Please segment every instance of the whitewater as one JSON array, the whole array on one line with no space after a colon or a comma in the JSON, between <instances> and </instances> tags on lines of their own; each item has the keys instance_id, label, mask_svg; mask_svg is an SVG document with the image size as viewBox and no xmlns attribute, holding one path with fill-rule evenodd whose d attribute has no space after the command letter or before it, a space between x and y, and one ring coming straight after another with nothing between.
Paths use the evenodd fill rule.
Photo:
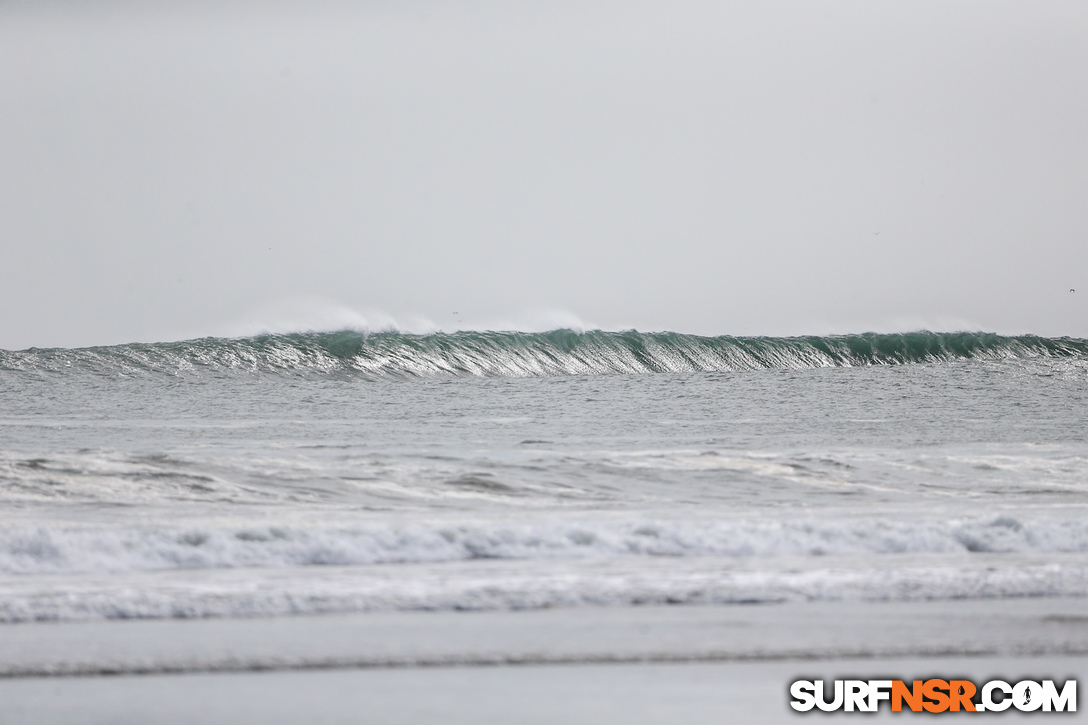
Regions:
<instances>
[{"instance_id":1,"label":"whitewater","mask_svg":"<svg viewBox=\"0 0 1088 725\"><path fill-rule=\"evenodd\" d=\"M931 332L783 338L557 330L550 332L369 333L345 331L86 348L0 351L0 622L229 617L419 610L519 610L557 607L857 601L923 601L1088 596L1088 340Z\"/></svg>"}]
</instances>

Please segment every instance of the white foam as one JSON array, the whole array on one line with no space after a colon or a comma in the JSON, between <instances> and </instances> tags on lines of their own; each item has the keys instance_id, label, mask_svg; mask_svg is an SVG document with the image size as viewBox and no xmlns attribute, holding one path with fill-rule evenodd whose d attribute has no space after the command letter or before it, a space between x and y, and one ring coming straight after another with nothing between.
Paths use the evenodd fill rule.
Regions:
<instances>
[{"instance_id":1,"label":"white foam","mask_svg":"<svg viewBox=\"0 0 1088 725\"><path fill-rule=\"evenodd\" d=\"M517 523L481 522L436 522L399 526L375 524L332 526L195 524L188 526L9 526L0 531L0 572L11 574L81 573L214 568L392 564L498 559L515 560L626 557L762 557L936 553L957 555L972 552L1007 553L1088 552L1088 520L1001 516L966 520L901 521L870 519L756 521L672 520L632 519L595 522L559 519Z\"/></svg>"},{"instance_id":2,"label":"white foam","mask_svg":"<svg viewBox=\"0 0 1088 725\"><path fill-rule=\"evenodd\" d=\"M404 566L299 567L274 569L202 570L52 577L0 577L0 622L154 618L242 617L341 612L428 610L513 610L590 605L623 606L654 604L724 604L801 601L911 601L1088 595L1088 561L1081 555L943 557L932 555L903 555L876 560L864 557L724 561L711 557L642 560L620 557L605 559L510 561L489 560Z\"/></svg>"}]
</instances>

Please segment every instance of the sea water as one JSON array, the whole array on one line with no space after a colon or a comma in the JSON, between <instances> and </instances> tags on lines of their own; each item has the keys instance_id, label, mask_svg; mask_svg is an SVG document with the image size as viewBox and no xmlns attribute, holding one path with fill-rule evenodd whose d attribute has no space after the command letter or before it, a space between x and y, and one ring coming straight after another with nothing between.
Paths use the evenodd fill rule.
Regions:
<instances>
[{"instance_id":1,"label":"sea water","mask_svg":"<svg viewBox=\"0 0 1088 725\"><path fill-rule=\"evenodd\" d=\"M828 600L916 600L1087 595L1088 587L1088 341L965 333L783 338L707 338L676 334L558 330L550 333L316 333L91 348L0 351L0 621L279 615L382 610L517 609L558 606L687 603L720 604Z\"/></svg>"}]
</instances>

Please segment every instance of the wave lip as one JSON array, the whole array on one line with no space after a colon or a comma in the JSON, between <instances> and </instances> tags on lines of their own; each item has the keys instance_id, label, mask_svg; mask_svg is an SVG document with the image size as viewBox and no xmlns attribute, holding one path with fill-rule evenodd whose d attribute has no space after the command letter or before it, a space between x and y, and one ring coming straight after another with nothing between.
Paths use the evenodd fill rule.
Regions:
<instances>
[{"instance_id":1,"label":"wave lip","mask_svg":"<svg viewBox=\"0 0 1088 725\"><path fill-rule=\"evenodd\" d=\"M1007 336L977 332L942 333L922 331L908 333L789 337L709 337L668 332L558 330L540 333L466 331L420 335L397 332L370 333L355 331L281 334L232 339L207 338L171 343L132 344L74 349L58 348L0 352L0 371L51 373L85 372L112 375L168 374L179 375L229 371L263 373L347 373L373 379L460 377L540 377L566 375L736 371L935 363L976 359L989 360L1055 358L1088 360L1088 340L1073 338L1047 338L1033 335Z\"/></svg>"}]
</instances>

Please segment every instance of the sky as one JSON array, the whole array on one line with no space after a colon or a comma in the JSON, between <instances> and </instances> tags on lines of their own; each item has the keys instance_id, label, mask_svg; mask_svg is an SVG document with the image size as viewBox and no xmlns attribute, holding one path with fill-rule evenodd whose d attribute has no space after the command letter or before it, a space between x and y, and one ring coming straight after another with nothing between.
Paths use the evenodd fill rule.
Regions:
<instances>
[{"instance_id":1,"label":"sky","mask_svg":"<svg viewBox=\"0 0 1088 725\"><path fill-rule=\"evenodd\" d=\"M0 348L94 345L317 329L397 327L406 330L598 328L678 331L710 335L787 335L930 329L1088 336L1088 2L713 0L278 0L0 1Z\"/></svg>"}]
</instances>

